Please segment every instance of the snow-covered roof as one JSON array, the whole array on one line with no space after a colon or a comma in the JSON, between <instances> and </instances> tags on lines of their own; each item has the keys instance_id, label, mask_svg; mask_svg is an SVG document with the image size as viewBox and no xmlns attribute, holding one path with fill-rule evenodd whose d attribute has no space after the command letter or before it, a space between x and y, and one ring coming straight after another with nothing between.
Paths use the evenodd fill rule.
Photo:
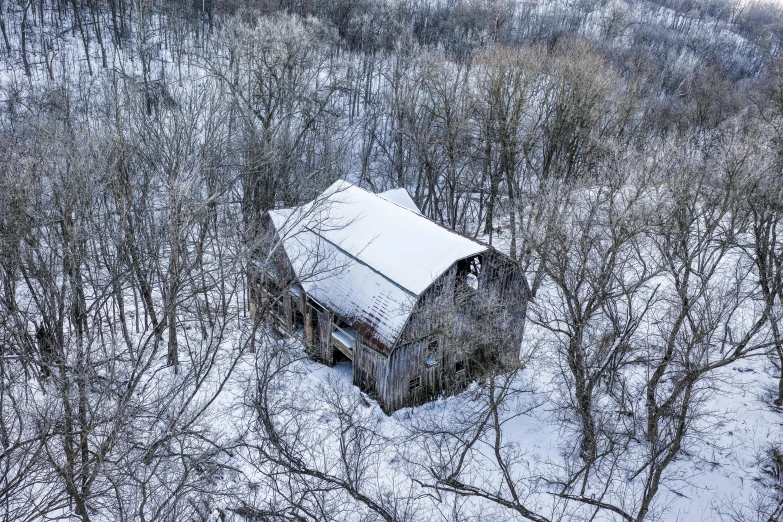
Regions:
<instances>
[{"instance_id":1,"label":"snow-covered roof","mask_svg":"<svg viewBox=\"0 0 783 522\"><path fill-rule=\"evenodd\" d=\"M385 346L391 348L402 330L420 294L456 261L486 251L490 246L460 235L422 216L416 211L380 195L371 193L344 181L338 181L311 202L296 208L274 210L269 213L298 279L308 294L343 317L357 321L370 328L374 337ZM396 198L400 191L393 191Z\"/></svg>"}]
</instances>

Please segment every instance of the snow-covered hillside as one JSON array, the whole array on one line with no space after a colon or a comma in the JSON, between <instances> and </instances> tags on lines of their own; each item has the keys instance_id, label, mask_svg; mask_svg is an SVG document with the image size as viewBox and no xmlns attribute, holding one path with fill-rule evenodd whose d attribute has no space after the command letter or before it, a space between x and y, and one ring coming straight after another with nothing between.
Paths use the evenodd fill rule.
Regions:
<instances>
[{"instance_id":1,"label":"snow-covered hillside","mask_svg":"<svg viewBox=\"0 0 783 522\"><path fill-rule=\"evenodd\" d=\"M337 0L333 2L222 0L183 2L171 0L0 0L0 521L507 521L783 521L783 98L781 9L774 4L734 1ZM354 207L347 224L326 234L369 265L379 265L420 294L433 282L416 260L442 268L438 243L415 244L405 230L421 220L395 220L397 248L372 249L377 228L387 227L382 207L401 205L465 236L491 244L518 262L532 288L518 368L479 377L461 393L387 415L353 384L353 369L345 360L329 368L307 358L301 341L274 328L274 304L290 287L264 299L248 281L248 271L271 274L273 256L286 250L264 221L316 198L341 179L386 199L372 222ZM314 276L339 255L301 251ZM463 237L468 248L454 259L485 250Z\"/></svg>"}]
</instances>

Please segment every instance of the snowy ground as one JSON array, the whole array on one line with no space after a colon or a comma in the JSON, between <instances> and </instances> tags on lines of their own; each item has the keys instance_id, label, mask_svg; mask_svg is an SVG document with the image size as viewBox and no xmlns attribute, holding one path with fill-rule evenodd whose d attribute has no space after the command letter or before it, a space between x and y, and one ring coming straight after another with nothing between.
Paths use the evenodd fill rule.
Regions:
<instances>
[{"instance_id":1,"label":"snowy ground","mask_svg":"<svg viewBox=\"0 0 783 522\"><path fill-rule=\"evenodd\" d=\"M769 409L771 393L776 383L774 378L763 371L764 361L760 358L727 369L719 376L717 388L711 391L703 410L710 413L702 423L711 431L707 436L701 436L699 445L691 447L675 464L677 478L659 492L658 507L666 507L659 521L706 521L719 519L731 506L746 505L756 494L755 488L763 478L758 455L771 444L783 441L783 426L779 414ZM410 467L401 464L402 460L421 448L406 444L415 426L445 418L458 418L460 414L481 407L477 383L458 396L445 398L414 408L401 409L390 416L385 415L376 403L362 394L352 383L350 362L343 361L331 368L302 358L291 367L287 393L294 394L319 411L323 432L314 436L326 453L335 440L332 426L334 411L328 404L327 394L340 393L343 399L359 405L355 415L384 435L385 442L377 467L389 475L378 479L399 485L399 481L410 482ZM526 412L508 420L503 433L508 445L520 448L525 460L520 465L539 474L555 473L564 465L563 454L572 452L574 443L555 416L552 402L551 375L545 365L532 364L519 378L530 391L516 406ZM253 412L237 404L248 395L239 389L228 390L222 404L232 412L224 418L233 424L231 431L240 432L247 427ZM482 520L504 520L513 515L487 502L472 500L463 507L463 514L471 512ZM528 501L541 513L556 518L557 508L546 487L542 485ZM417 520L438 519L444 515L437 502L429 497L420 502ZM247 384L252 378L252 360L249 356L237 373L237 379ZM247 474L234 486L252 487L254 468L246 461L239 465Z\"/></svg>"},{"instance_id":2,"label":"snowy ground","mask_svg":"<svg viewBox=\"0 0 783 522\"><path fill-rule=\"evenodd\" d=\"M675 464L679 478L658 493L658 504L666 508L661 521L714 521L731 508L750 502L764 478L762 467L766 464L758 458L772 445L783 444L783 416L769 408L776 381L765 369L771 366L761 357L724 368L716 378L714 387L704 391L705 402L701 408L706 414L699 423L700 437ZM414 427L456 418L482 407L481 391L476 383L462 394L385 415L375 402L363 395L352 384L350 364L341 362L332 369L305 359L302 350L286 370L275 397L300 409L284 412L292 423L312 420L308 442L312 445L310 457L335 455L340 418L331 399L338 396L363 426L371 426L379 436L374 468L380 489L412 487L413 469L405 464L424 451L421 444L411 443ZM558 392L552 354L541 353L519 377L520 384L529 389L508 415L503 432L507 446L519 449L524 459L516 465L521 469L534 470L533 476L556 475L564 465L564 455L573 452L574 439L556 415ZM200 394L219 394L202 422L221 440L253 440L252 433L256 423L251 401L255 391L258 354L244 353L225 387L220 388L222 377L234 361L235 345ZM256 481L258 459L249 451L237 451L224 458L241 473L226 478L223 486L256 498L270 493L259 490ZM43 66L33 67L33 79L25 80L17 62L0 69L0 92L11 92L16 84L29 84L32 91L47 83ZM60 54L68 59L53 64L67 78L76 83L84 73L84 63L75 59L80 44L75 35L58 42ZM478 520L505 520L512 515L487 501L472 500L463 509ZM420 496L413 520L447 519L434 498ZM546 483L538 483L529 503L544 514L557 512ZM120 54L112 56L110 66L139 78L141 63ZM152 396L174 386L171 382L177 379L162 368L149 374L160 381L148 394ZM507 229L492 238L494 245L507 249L510 238ZM149 426L149 441L164 432L165 426ZM203 72L196 67L184 75L198 76ZM226 345L238 343L238 335L224 341ZM192 400L191 410L199 403L200 396ZM182 364L181 372L187 374L187 363ZM35 400L50 400L41 393ZM146 433L138 438L146 443Z\"/></svg>"}]
</instances>

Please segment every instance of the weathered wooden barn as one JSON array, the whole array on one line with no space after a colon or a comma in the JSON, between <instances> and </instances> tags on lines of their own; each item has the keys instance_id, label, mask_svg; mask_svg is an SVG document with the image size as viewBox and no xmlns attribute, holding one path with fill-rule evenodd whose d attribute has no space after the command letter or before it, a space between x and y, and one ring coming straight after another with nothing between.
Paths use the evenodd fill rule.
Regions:
<instances>
[{"instance_id":1,"label":"weathered wooden barn","mask_svg":"<svg viewBox=\"0 0 783 522\"><path fill-rule=\"evenodd\" d=\"M513 260L480 241L460 235L424 217L404 188L375 195L344 181L338 181L313 201L300 207L270 211L266 220L267 246L250 273L252 311L265 310L274 324L301 339L311 357L330 366L342 358L352 361L353 383L375 398L387 413L463 389L470 380L490 372L505 371L517 364L529 289L525 276Z\"/></svg>"}]
</instances>

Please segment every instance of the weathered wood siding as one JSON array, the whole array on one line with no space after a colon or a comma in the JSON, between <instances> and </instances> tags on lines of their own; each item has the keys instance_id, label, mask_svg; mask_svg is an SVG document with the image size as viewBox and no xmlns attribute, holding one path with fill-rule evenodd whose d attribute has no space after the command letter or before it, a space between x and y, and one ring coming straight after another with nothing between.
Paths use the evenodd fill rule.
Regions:
<instances>
[{"instance_id":1,"label":"weathered wood siding","mask_svg":"<svg viewBox=\"0 0 783 522\"><path fill-rule=\"evenodd\" d=\"M333 313L318 306L308 303L310 329L313 333L312 339L308 349L310 357L317 361L330 366L334 366L334 352L331 341Z\"/></svg>"},{"instance_id":2,"label":"weathered wood siding","mask_svg":"<svg viewBox=\"0 0 783 522\"><path fill-rule=\"evenodd\" d=\"M478 289L457 291L459 274L457 262L428 288L421 296L388 361L387 383L379 400L384 410L390 412L403 407L421 404L440 396L459 392L474 378L490 373L508 370L518 363L518 349L522 340L526 304L529 297L527 282L518 266L500 254L490 251L481 255L481 270L477 278ZM420 386L411 389L411 382L417 379ZM428 364L428 358L432 358L436 364Z\"/></svg>"},{"instance_id":3,"label":"weathered wood siding","mask_svg":"<svg viewBox=\"0 0 783 522\"><path fill-rule=\"evenodd\" d=\"M374 398L378 399L382 404L389 391L388 377L389 367L389 357L368 346L369 341L360 334L357 337L354 353L353 368L353 383Z\"/></svg>"},{"instance_id":4,"label":"weathered wood siding","mask_svg":"<svg viewBox=\"0 0 783 522\"><path fill-rule=\"evenodd\" d=\"M453 307L449 304L453 302L456 267L452 267L427 290L421 296L389 360L388 392L384 398L383 409L388 412L404 407L421 404L442 395L458 391L466 382L467 372L462 372L458 375L455 368L456 362L460 357L457 348L451 341L452 336L450 332L453 326ZM411 382L417 379L419 386L411 389ZM435 365L428 365L427 360L431 356L435 361ZM430 353L432 343L437 347Z\"/></svg>"}]
</instances>

